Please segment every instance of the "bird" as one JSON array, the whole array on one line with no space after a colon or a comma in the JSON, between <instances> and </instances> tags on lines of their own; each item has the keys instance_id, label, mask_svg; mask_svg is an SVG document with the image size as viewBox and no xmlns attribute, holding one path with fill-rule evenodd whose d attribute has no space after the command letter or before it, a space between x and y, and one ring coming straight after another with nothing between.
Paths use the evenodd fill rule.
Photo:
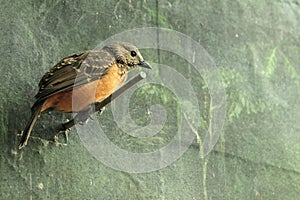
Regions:
<instances>
[{"instance_id":1,"label":"bird","mask_svg":"<svg viewBox=\"0 0 300 200\"><path fill-rule=\"evenodd\" d=\"M48 110L53 110L65 113L79 113L88 110L93 103L100 102L110 95L124 83L127 76L127 72L137 67L141 67L151 69L150 65L142 56L138 48L131 43L116 41L106 45L101 49L84 51L81 53L71 55L62 59L47 72L43 76L38 84L39 89L35 97L36 101L31 108L31 116L23 132L19 143L18 148L21 149L27 144L31 132L40 114Z\"/></svg>"}]
</instances>

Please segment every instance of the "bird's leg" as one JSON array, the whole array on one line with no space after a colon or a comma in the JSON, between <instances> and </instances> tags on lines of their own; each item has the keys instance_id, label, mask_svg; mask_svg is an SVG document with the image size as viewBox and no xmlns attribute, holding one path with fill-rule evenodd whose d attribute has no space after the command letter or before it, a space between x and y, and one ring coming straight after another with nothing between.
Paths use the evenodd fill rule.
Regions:
<instances>
[{"instance_id":1,"label":"bird's leg","mask_svg":"<svg viewBox=\"0 0 300 200\"><path fill-rule=\"evenodd\" d=\"M143 71L136 76L127 82L112 94L103 100L104 101L94 103L93 107L96 109L88 109L77 114L74 118L69 121L62 124L58 127L58 131L61 132L61 131L65 131L71 128L78 123L86 121L90 116L92 114L97 111L101 114L104 110L106 105L119 96L129 88L131 87L138 82L142 80L146 77L146 75Z\"/></svg>"},{"instance_id":2,"label":"bird's leg","mask_svg":"<svg viewBox=\"0 0 300 200\"><path fill-rule=\"evenodd\" d=\"M106 107L102 107L99 111L98 109L98 112L101 116L103 112L104 112L105 108Z\"/></svg>"},{"instance_id":3,"label":"bird's leg","mask_svg":"<svg viewBox=\"0 0 300 200\"><path fill-rule=\"evenodd\" d=\"M68 135L71 130L71 128L67 128L63 127L61 128L60 128L58 133L55 135L54 136L52 140L56 145L67 145L68 141ZM62 133L63 134L65 142L63 143L59 142L58 139L58 135ZM69 121L70 120L66 119L64 120L64 124L68 123Z\"/></svg>"},{"instance_id":4,"label":"bird's leg","mask_svg":"<svg viewBox=\"0 0 300 200\"><path fill-rule=\"evenodd\" d=\"M50 142L55 144L56 145L62 145L66 146L68 143L68 135L71 129L68 129L62 132L60 132L53 136L53 139L48 142ZM65 142L61 143L58 138L58 135L61 133L63 133L65 140Z\"/></svg>"},{"instance_id":5,"label":"bird's leg","mask_svg":"<svg viewBox=\"0 0 300 200\"><path fill-rule=\"evenodd\" d=\"M89 118L92 119L91 114L93 114L95 111L91 108L89 108L85 110L80 112L71 120L65 120L65 121L58 129L58 133L54 136L53 141L55 144L62 145L67 145L68 141L68 135L71 130L72 127L77 124L83 125L84 124L88 121ZM60 134L63 133L65 139L65 143L63 144L58 141L58 135ZM102 109L98 111L101 113L102 113L104 109Z\"/></svg>"}]
</instances>

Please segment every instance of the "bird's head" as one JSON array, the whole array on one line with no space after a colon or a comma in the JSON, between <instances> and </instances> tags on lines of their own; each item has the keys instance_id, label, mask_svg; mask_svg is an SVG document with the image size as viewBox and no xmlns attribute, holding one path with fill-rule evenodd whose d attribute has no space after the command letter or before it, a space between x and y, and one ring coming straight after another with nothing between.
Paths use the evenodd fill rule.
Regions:
<instances>
[{"instance_id":1,"label":"bird's head","mask_svg":"<svg viewBox=\"0 0 300 200\"><path fill-rule=\"evenodd\" d=\"M144 60L138 48L133 45L129 43L123 42L114 42L109 44L104 47L106 49L115 57L117 65L123 70L128 71L136 67L142 67L146 68L151 69L151 67L149 63Z\"/></svg>"}]
</instances>

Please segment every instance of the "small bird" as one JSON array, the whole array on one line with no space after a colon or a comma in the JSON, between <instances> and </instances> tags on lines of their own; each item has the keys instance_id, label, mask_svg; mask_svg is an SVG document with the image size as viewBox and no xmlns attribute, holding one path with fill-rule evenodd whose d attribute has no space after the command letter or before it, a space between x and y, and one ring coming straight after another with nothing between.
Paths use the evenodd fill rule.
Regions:
<instances>
[{"instance_id":1,"label":"small bird","mask_svg":"<svg viewBox=\"0 0 300 200\"><path fill-rule=\"evenodd\" d=\"M83 52L79 54L75 54L64 58L47 72L45 74L39 82L39 92L35 95L36 101L31 108L32 114L23 132L18 148L21 149L26 145L33 127L40 114L46 110L51 109L66 113L72 112L76 113L88 110L93 103L100 102L110 95L126 81L126 75L128 71L139 66L146 68L151 69L150 64L144 60L138 48L129 43L121 42L113 42L103 47L101 50L92 50Z\"/></svg>"}]
</instances>

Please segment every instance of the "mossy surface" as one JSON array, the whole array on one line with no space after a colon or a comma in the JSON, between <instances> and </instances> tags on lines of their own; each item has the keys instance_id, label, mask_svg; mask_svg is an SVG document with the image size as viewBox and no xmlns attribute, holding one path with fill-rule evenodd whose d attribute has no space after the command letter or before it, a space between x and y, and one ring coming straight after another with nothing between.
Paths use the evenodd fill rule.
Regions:
<instances>
[{"instance_id":1,"label":"mossy surface","mask_svg":"<svg viewBox=\"0 0 300 200\"><path fill-rule=\"evenodd\" d=\"M300 61L300 4L296 1L197 1L174 1L126 0L110 1L106 0L80 1L59 0L49 1L23 0L25 1L0 1L0 58L0 114L0 199L299 199L300 193L300 111L299 67ZM203 159L201 149L204 132L208 126L210 98L205 82L197 71L183 59L168 52L152 50L143 50L144 57L150 62L162 63L175 69L190 81L196 92L201 112L199 137L179 159L167 167L157 171L139 174L131 174L111 169L96 159L86 150L75 130L70 131L68 146L58 146L45 142L53 136L52 127L68 117L57 113L45 113L38 121L27 146L21 152L17 148L20 133L27 121L37 88L38 82L44 73L62 58L71 54L94 48L102 41L115 34L129 29L152 26L167 28L182 32L201 44L214 60L220 72L226 92L227 108L226 122L219 140L213 150ZM129 105L134 123L143 126L148 124L150 119L149 106L153 104L160 104L165 106L168 116L164 128L154 137L141 139L130 136L118 129L109 106L102 115L96 118L101 121L109 139L122 148L134 152L148 152L166 145L174 136L179 126L176 122L180 121L178 98L169 89L159 85L152 84L139 88L132 97ZM150 72L160 76L159 69L154 69Z\"/></svg>"}]
</instances>

